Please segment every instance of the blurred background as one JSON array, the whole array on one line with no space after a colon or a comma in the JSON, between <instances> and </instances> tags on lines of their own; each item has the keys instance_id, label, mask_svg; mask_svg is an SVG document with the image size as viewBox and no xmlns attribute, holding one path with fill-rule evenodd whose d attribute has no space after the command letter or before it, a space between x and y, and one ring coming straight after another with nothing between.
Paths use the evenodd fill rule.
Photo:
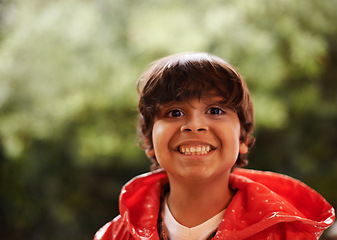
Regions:
<instances>
[{"instance_id":1,"label":"blurred background","mask_svg":"<svg viewBox=\"0 0 337 240\"><path fill-rule=\"evenodd\" d=\"M181 51L207 51L222 57L237 67L249 85L255 106L257 142L250 155L248 168L280 172L299 179L318 191L333 205L337 208L337 68L337 0L295 0L208 0L149 0L145 1L127 0L57 0L53 1L37 0L0 0L0 229L1 239L46 239L50 240L71 239L76 240L91 239L99 228L118 214L118 196L121 188L130 178L149 170L149 162L144 153L137 145L136 133L137 103L136 80L149 63L158 58Z\"/></svg>"}]
</instances>

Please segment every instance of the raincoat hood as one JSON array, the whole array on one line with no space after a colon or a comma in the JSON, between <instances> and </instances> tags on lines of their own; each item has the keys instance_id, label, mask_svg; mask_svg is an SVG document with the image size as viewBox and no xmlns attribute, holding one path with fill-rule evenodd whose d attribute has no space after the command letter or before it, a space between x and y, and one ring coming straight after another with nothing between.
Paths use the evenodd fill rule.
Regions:
<instances>
[{"instance_id":1,"label":"raincoat hood","mask_svg":"<svg viewBox=\"0 0 337 240\"><path fill-rule=\"evenodd\" d=\"M334 208L318 193L301 182L287 176L270 172L241 169L235 169L230 178L230 187L236 192L231 202L228 206L213 240L228 239L319 239L324 230L333 223L335 216ZM141 175L133 179L123 187L120 197L120 215L100 229L95 236L95 240L149 239L158 240L157 224L159 211L160 211L162 187L169 182L165 171Z\"/></svg>"}]
</instances>

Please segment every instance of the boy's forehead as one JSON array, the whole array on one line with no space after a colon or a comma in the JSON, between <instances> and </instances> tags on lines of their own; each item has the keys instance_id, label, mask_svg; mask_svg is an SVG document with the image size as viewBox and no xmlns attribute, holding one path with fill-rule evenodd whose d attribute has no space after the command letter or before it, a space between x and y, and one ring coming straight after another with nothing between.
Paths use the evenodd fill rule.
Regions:
<instances>
[{"instance_id":1,"label":"boy's forehead","mask_svg":"<svg viewBox=\"0 0 337 240\"><path fill-rule=\"evenodd\" d=\"M199 97L194 97L186 99L178 100L174 100L160 104L158 105L164 107L169 107L175 104L190 103L196 101L204 103L208 105L218 103L216 104L224 103L226 102L226 98L223 96L218 95L220 94L208 93L207 94L203 94Z\"/></svg>"}]
</instances>

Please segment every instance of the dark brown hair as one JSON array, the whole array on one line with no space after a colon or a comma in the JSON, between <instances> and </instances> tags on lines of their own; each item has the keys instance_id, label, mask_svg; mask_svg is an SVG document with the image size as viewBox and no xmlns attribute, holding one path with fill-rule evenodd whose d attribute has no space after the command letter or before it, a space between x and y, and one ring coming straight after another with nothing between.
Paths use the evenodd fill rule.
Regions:
<instances>
[{"instance_id":1,"label":"dark brown hair","mask_svg":"<svg viewBox=\"0 0 337 240\"><path fill-rule=\"evenodd\" d=\"M244 80L234 68L234 67L219 57L206 53L199 53L183 53L170 56L157 60L142 74L137 83L138 91L140 96L139 101L139 110L138 133L140 140L140 146L145 150L149 151L153 150L152 132L154 121L160 105L173 101L188 101L194 98L201 98L202 94L214 92L216 95L223 96L223 102L237 113L240 121L241 128L240 141L245 142L250 149L253 145L255 140L252 134L254 127L254 117L253 106L248 88ZM247 154L239 154L238 158L235 165L242 167L248 164ZM150 158L153 162L152 169L160 168L155 156Z\"/></svg>"}]
</instances>

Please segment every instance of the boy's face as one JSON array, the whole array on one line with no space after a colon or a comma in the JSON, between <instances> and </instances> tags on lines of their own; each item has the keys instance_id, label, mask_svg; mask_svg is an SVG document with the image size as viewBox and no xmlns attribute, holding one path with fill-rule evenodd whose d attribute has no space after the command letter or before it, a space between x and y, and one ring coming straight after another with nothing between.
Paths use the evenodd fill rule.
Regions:
<instances>
[{"instance_id":1,"label":"boy's face","mask_svg":"<svg viewBox=\"0 0 337 240\"><path fill-rule=\"evenodd\" d=\"M153 140L154 152L158 161L161 166L167 173L170 178L174 177L175 179L186 180L200 181L217 177L227 177L236 161L239 153L245 154L248 149L246 145L240 141L240 123L237 114L232 110L220 103L223 97L213 96L202 96L201 99L192 99L191 101L177 102L172 102L162 105L156 118L153 127Z\"/></svg>"}]
</instances>

